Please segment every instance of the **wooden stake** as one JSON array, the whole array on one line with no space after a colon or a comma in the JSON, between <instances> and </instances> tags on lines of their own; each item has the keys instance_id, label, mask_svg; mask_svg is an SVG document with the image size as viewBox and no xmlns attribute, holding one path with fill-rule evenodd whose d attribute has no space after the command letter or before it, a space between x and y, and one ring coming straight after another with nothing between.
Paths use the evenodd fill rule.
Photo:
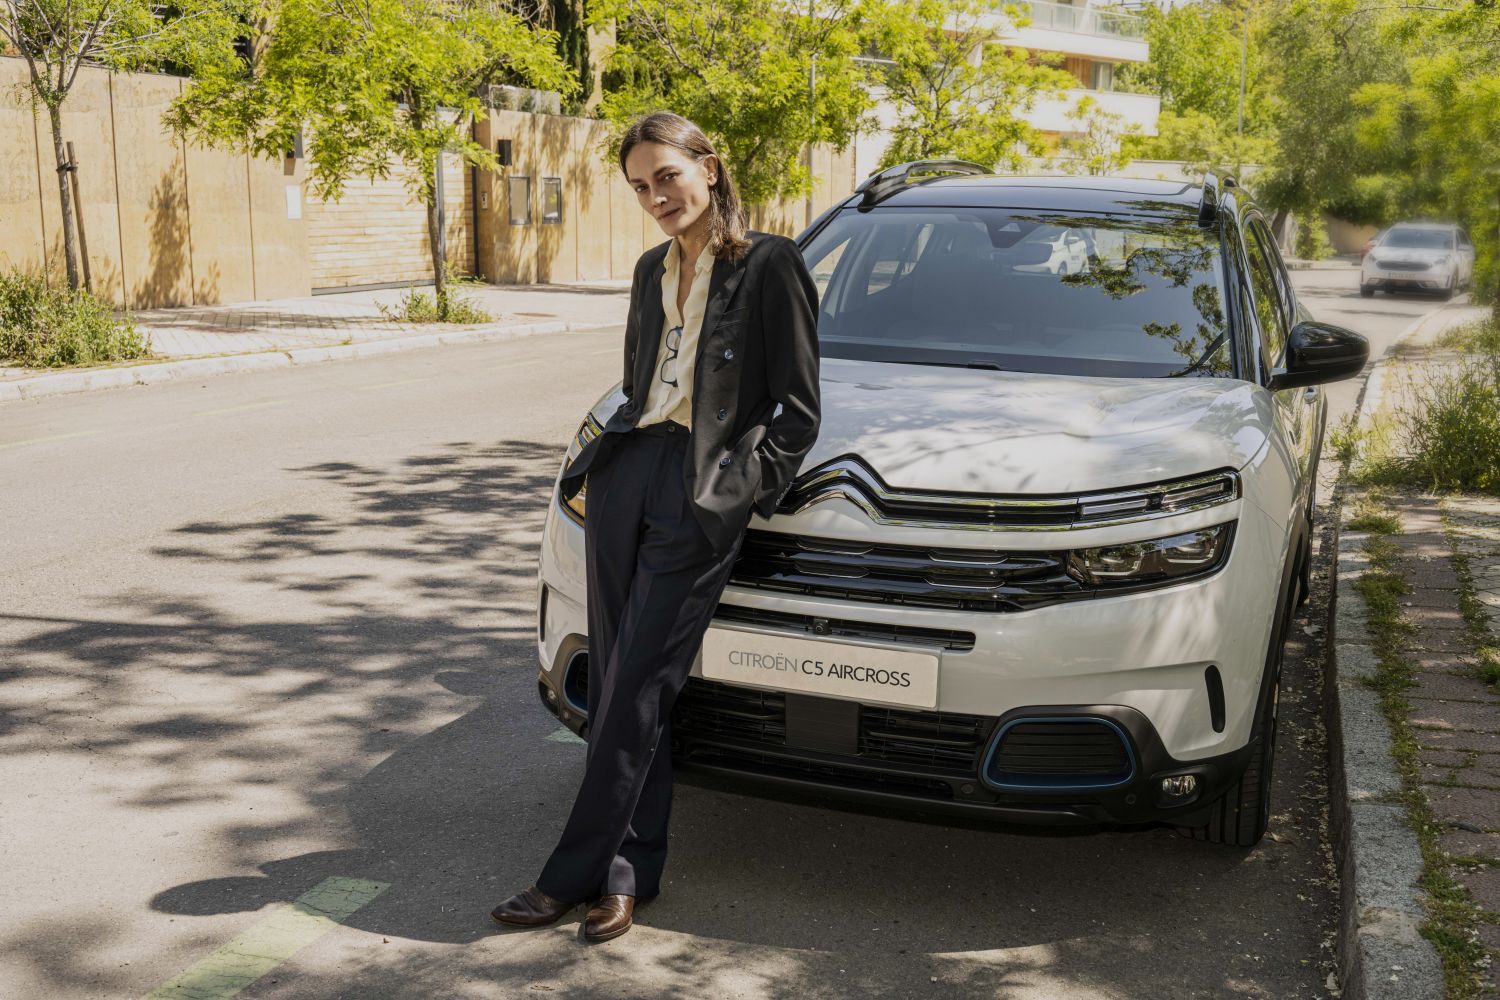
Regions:
<instances>
[{"instance_id":1,"label":"wooden stake","mask_svg":"<svg viewBox=\"0 0 1500 1000\"><path fill-rule=\"evenodd\" d=\"M78 175L78 165L72 141L67 141L66 147L72 192L72 198L79 243L79 251L83 274L85 288L92 292L91 274Z\"/></svg>"}]
</instances>

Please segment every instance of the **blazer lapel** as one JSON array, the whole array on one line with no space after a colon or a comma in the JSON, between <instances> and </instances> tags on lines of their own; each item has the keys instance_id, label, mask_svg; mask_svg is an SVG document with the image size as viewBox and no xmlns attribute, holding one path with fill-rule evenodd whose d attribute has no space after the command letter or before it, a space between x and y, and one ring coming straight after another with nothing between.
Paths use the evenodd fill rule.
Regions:
<instances>
[{"instance_id":1,"label":"blazer lapel","mask_svg":"<svg viewBox=\"0 0 1500 1000\"><path fill-rule=\"evenodd\" d=\"M747 258L743 257L736 263L723 258L715 258L711 274L707 301L698 339L695 366L701 364L704 345L717 324L745 271L744 263Z\"/></svg>"},{"instance_id":2,"label":"blazer lapel","mask_svg":"<svg viewBox=\"0 0 1500 1000\"><path fill-rule=\"evenodd\" d=\"M644 290L637 318L638 341L636 350L634 384L637 388L637 410L643 410L648 389L656 367L665 315L662 303L662 289L664 252L661 259L652 269L651 277Z\"/></svg>"}]
</instances>

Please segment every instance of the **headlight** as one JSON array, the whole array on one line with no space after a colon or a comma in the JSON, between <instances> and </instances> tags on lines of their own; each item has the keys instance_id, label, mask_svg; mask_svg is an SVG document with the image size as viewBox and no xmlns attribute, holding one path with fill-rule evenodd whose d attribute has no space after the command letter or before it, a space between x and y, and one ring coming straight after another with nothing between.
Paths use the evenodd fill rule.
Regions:
<instances>
[{"instance_id":1,"label":"headlight","mask_svg":"<svg viewBox=\"0 0 1500 1000\"><path fill-rule=\"evenodd\" d=\"M1124 586L1176 579L1208 572L1217 568L1227 552L1233 531L1234 521L1206 528L1162 538L1105 547L1074 550L1068 553L1067 565L1069 573L1081 582L1093 586Z\"/></svg>"},{"instance_id":2,"label":"headlight","mask_svg":"<svg viewBox=\"0 0 1500 1000\"><path fill-rule=\"evenodd\" d=\"M1433 260L1433 264L1436 266L1440 266L1448 264L1450 260L1449 256L1445 254L1438 257Z\"/></svg>"},{"instance_id":3,"label":"headlight","mask_svg":"<svg viewBox=\"0 0 1500 1000\"><path fill-rule=\"evenodd\" d=\"M603 426L589 411L575 434L574 447L570 447L565 459L564 465L571 461L588 442L603 432ZM571 499L560 498L563 508L573 516L580 524L584 521L586 504L586 482Z\"/></svg>"}]
</instances>

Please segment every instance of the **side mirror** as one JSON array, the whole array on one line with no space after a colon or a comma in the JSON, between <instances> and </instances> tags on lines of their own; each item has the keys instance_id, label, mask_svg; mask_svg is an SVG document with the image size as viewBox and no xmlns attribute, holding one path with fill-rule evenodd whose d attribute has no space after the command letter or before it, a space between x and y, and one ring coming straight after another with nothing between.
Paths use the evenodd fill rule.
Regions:
<instances>
[{"instance_id":1,"label":"side mirror","mask_svg":"<svg viewBox=\"0 0 1500 1000\"><path fill-rule=\"evenodd\" d=\"M1311 321L1300 323L1292 329L1288 342L1286 368L1273 372L1268 386L1272 391L1333 382L1357 375L1364 368L1369 352L1368 341L1361 335L1333 325Z\"/></svg>"}]
</instances>

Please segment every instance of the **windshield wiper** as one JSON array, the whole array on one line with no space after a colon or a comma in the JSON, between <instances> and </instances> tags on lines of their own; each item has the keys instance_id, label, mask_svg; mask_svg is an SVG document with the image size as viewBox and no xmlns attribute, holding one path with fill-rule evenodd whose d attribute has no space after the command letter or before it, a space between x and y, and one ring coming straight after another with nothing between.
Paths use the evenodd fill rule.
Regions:
<instances>
[{"instance_id":1,"label":"windshield wiper","mask_svg":"<svg viewBox=\"0 0 1500 1000\"><path fill-rule=\"evenodd\" d=\"M1019 372L1023 369L1004 366L996 362L975 359L961 362L947 361L923 361L919 360L905 361L900 363L935 366L954 367L1012 372Z\"/></svg>"}]
</instances>

